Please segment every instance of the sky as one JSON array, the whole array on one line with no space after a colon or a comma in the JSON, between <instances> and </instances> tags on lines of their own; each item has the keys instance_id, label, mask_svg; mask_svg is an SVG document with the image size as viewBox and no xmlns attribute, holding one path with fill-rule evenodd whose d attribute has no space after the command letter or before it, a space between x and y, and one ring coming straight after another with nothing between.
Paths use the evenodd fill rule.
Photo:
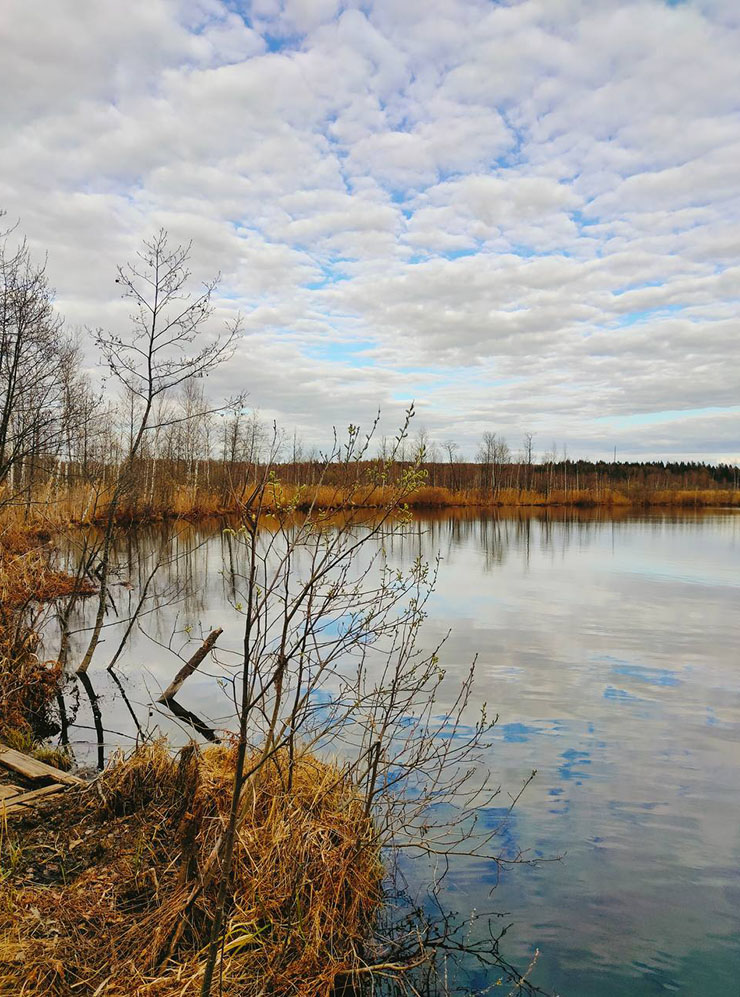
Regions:
<instances>
[{"instance_id":1,"label":"sky","mask_svg":"<svg viewBox=\"0 0 740 997\"><path fill-rule=\"evenodd\" d=\"M536 452L565 447L571 457L669 459L740 460L740 7L738 0L367 0L2 0L0 10L0 203L46 265L68 327L126 332L129 308L117 295L115 268L162 226L174 241L193 241L192 271L201 280L222 272L213 321L217 326L240 310L245 329L234 358L208 382L213 396L248 391L249 404L309 445L325 443L332 425L368 424L378 408L389 433L412 398L416 406L415 427L473 457L483 431L502 433L516 453L525 432L533 432Z\"/></svg>"}]
</instances>

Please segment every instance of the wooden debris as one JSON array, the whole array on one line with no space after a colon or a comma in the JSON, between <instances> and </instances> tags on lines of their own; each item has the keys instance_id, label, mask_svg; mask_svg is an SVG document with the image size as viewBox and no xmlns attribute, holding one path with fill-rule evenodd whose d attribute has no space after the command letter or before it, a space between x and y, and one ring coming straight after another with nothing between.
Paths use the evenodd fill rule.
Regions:
<instances>
[{"instance_id":1,"label":"wooden debris","mask_svg":"<svg viewBox=\"0 0 740 997\"><path fill-rule=\"evenodd\" d=\"M182 720L190 725L208 741L219 744L221 742L215 731L211 728L195 714L180 705L174 698L171 698L164 703L173 714L177 718Z\"/></svg>"},{"instance_id":2,"label":"wooden debris","mask_svg":"<svg viewBox=\"0 0 740 997\"><path fill-rule=\"evenodd\" d=\"M178 672L172 682L158 699L157 703L165 705L177 718L182 720L194 727L203 737L214 743L221 743L215 732L196 715L179 704L174 698L175 694L180 690L186 680L198 667L213 648L218 638L223 632L222 628L216 628L208 636L192 656Z\"/></svg>"},{"instance_id":3,"label":"wooden debris","mask_svg":"<svg viewBox=\"0 0 740 997\"><path fill-rule=\"evenodd\" d=\"M156 701L161 704L167 704L178 692L186 680L198 667L212 649L218 638L223 632L222 628L214 629L192 656L178 672L173 681Z\"/></svg>"},{"instance_id":4,"label":"wooden debris","mask_svg":"<svg viewBox=\"0 0 740 997\"><path fill-rule=\"evenodd\" d=\"M85 781L78 777L63 771L22 753L0 744L0 766L17 773L33 782L46 781L52 780L65 785L83 785Z\"/></svg>"},{"instance_id":5,"label":"wooden debris","mask_svg":"<svg viewBox=\"0 0 740 997\"><path fill-rule=\"evenodd\" d=\"M35 805L38 800L42 798L47 798L56 795L65 791L66 786L56 783L51 785L41 787L27 792L23 792L7 799L0 800L0 815L27 810Z\"/></svg>"},{"instance_id":6,"label":"wooden debris","mask_svg":"<svg viewBox=\"0 0 740 997\"><path fill-rule=\"evenodd\" d=\"M13 784L2 784L0 787L0 801L15 796L24 792L22 788Z\"/></svg>"}]
</instances>

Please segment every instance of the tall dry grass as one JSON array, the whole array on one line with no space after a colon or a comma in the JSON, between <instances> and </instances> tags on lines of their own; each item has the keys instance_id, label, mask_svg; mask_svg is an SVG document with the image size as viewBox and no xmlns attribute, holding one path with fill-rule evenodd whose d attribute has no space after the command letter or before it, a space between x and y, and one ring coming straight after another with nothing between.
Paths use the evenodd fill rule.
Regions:
<instances>
[{"instance_id":1,"label":"tall dry grass","mask_svg":"<svg viewBox=\"0 0 740 997\"><path fill-rule=\"evenodd\" d=\"M492 491L476 488L458 489L426 484L409 491L404 504L413 509L473 508L582 507L740 507L740 489L647 489L643 487L554 488L547 491L521 488L503 488ZM119 501L115 518L121 524L154 522L177 518L195 521L211 517L239 514L243 498L251 492L254 482L244 482L240 488L226 491L201 485L193 487L171 480L159 487L154 495L145 498L135 490ZM105 524L109 509L109 497L79 484L53 495L47 487L31 501L9 502L0 513L0 519L6 531L26 533L30 530L49 533L70 526ZM272 514L290 509L302 512L312 509L328 510L362 508L384 508L398 499L397 486L360 483L301 485L275 481L264 492L263 512Z\"/></svg>"},{"instance_id":2,"label":"tall dry grass","mask_svg":"<svg viewBox=\"0 0 740 997\"><path fill-rule=\"evenodd\" d=\"M125 997L185 997L199 993L217 887L207 888L190 909L187 901L225 826L229 812L235 754L230 747L211 748L201 754L192 744L175 759L162 743L140 747L128 760L118 759L95 784L28 819L8 845L24 849L22 868L30 868L47 881L33 882L19 869L0 882L0 992L39 997L65 997L77 993ZM382 869L375 829L354 786L343 772L305 753L295 758L291 786L287 788L287 758L280 752L247 783L228 894L226 932L217 974L222 994L246 997L266 994L323 997L368 968L363 953L382 899ZM53 822L56 854L50 854L47 827Z\"/></svg>"},{"instance_id":3,"label":"tall dry grass","mask_svg":"<svg viewBox=\"0 0 740 997\"><path fill-rule=\"evenodd\" d=\"M644 493L642 500L646 505L653 506L680 507L716 507L721 506L734 507L740 506L740 492L736 490L724 489L678 489L674 490L658 490Z\"/></svg>"},{"instance_id":4,"label":"tall dry grass","mask_svg":"<svg viewBox=\"0 0 740 997\"><path fill-rule=\"evenodd\" d=\"M46 736L55 728L49 714L62 680L62 668L58 661L44 659L40 631L46 605L77 590L82 595L91 593L94 586L57 568L54 563L54 552L46 537L30 529L0 528L0 736L6 740L19 736Z\"/></svg>"}]
</instances>

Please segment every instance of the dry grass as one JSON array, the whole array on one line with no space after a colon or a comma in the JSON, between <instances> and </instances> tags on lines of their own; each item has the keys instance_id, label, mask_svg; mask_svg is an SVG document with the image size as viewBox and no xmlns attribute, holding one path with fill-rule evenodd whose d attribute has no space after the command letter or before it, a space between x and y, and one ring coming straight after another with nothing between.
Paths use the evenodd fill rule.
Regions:
<instances>
[{"instance_id":1,"label":"dry grass","mask_svg":"<svg viewBox=\"0 0 740 997\"><path fill-rule=\"evenodd\" d=\"M675 490L662 490L644 493L644 501L646 505L681 507L699 507L736 506L740 505L740 492L727 489L699 489L685 490L677 489Z\"/></svg>"},{"instance_id":2,"label":"dry grass","mask_svg":"<svg viewBox=\"0 0 740 997\"><path fill-rule=\"evenodd\" d=\"M21 652L15 647L12 655L6 655L0 647L0 739L10 744L13 737L23 737L24 744L20 749L29 752L29 747L25 739L35 733L43 737L58 729L51 718L50 712L62 679L62 668L57 662L47 662L38 658L31 646L27 645ZM37 637L33 633L28 639L34 643Z\"/></svg>"},{"instance_id":3,"label":"dry grass","mask_svg":"<svg viewBox=\"0 0 740 997\"><path fill-rule=\"evenodd\" d=\"M406 494L404 501L411 508L521 507L564 506L613 508L619 506L740 506L740 491L725 489L647 489L643 487L554 488L547 492L521 488L502 488L492 492L474 487L454 488L436 485L424 485ZM240 499L254 487L247 481L240 489L226 492L203 485L193 487L170 480L161 486L150 500L144 500L136 490L117 505L116 520L121 524L155 522L175 518L196 521L210 517L237 514L241 511ZM24 536L30 528L50 532L72 525L104 524L108 513L108 498L76 484L54 496L43 490L29 507L8 505L2 513L5 525ZM304 512L311 508L325 510L353 508L385 508L400 495L394 486L361 483L298 485L276 482L270 484L265 491L263 510L268 514L291 509ZM61 579L49 578L50 592L61 583Z\"/></svg>"},{"instance_id":4,"label":"dry grass","mask_svg":"<svg viewBox=\"0 0 740 997\"><path fill-rule=\"evenodd\" d=\"M421 487L410 493L406 501L409 506L416 508L433 508L477 506L483 504L480 493L476 490L459 490L427 485Z\"/></svg>"},{"instance_id":5,"label":"dry grass","mask_svg":"<svg viewBox=\"0 0 740 997\"><path fill-rule=\"evenodd\" d=\"M227 820L235 752L230 747L211 748L201 754L192 744L175 760L161 743L140 748L127 760L118 759L94 787L70 794L15 830L25 854L18 862L18 840L6 839L6 878L0 884L0 993L61 997L98 994L110 997L185 997L199 993L217 885L207 887L189 911L186 903ZM303 753L295 760L292 788L286 789L287 758L279 755L253 775L243 797L244 819L240 827L229 889L224 954L217 971L216 991L227 995L288 994L304 997L327 995L363 966L362 951L380 904L382 868L374 829L354 788L337 769Z\"/></svg>"},{"instance_id":6,"label":"dry grass","mask_svg":"<svg viewBox=\"0 0 740 997\"><path fill-rule=\"evenodd\" d=\"M55 568L53 562L53 550L48 546L49 535L32 529L21 529L17 527L0 528L0 605L5 613L21 609L31 602L40 603L70 595L75 590L87 595L94 591L94 587L87 581L80 583L74 576Z\"/></svg>"},{"instance_id":7,"label":"dry grass","mask_svg":"<svg viewBox=\"0 0 740 997\"><path fill-rule=\"evenodd\" d=\"M45 538L30 530L6 529L0 531L0 735L6 740L13 735L28 736L32 731L44 736L54 727L49 718L50 705L56 696L62 676L62 670L58 662L44 660L40 655L41 642L38 631L41 604L67 595L76 590L84 594L94 591L93 586L53 567L53 553Z\"/></svg>"}]
</instances>

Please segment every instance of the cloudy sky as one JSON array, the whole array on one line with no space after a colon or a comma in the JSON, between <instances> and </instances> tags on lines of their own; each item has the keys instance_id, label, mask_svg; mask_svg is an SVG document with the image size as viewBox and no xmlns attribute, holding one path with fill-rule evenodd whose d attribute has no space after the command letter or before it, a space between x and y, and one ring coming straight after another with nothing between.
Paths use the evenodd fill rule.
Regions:
<instances>
[{"instance_id":1,"label":"cloudy sky","mask_svg":"<svg viewBox=\"0 0 740 997\"><path fill-rule=\"evenodd\" d=\"M247 330L233 361L211 384L215 393L248 389L251 404L312 444L325 441L328 426L367 421L379 406L388 428L413 397L421 424L439 441L454 439L471 456L484 429L504 433L514 450L529 430L539 451L566 444L570 455L659 457L740 460L740 7L736 0L253 0L3 0L0 4L0 204L28 235L35 252L46 253L58 304L71 326L125 327L127 308L116 298L115 265L131 256L141 239L164 225L176 239L194 241L193 271L204 278L222 270L218 318L240 309Z\"/></svg>"}]
</instances>

